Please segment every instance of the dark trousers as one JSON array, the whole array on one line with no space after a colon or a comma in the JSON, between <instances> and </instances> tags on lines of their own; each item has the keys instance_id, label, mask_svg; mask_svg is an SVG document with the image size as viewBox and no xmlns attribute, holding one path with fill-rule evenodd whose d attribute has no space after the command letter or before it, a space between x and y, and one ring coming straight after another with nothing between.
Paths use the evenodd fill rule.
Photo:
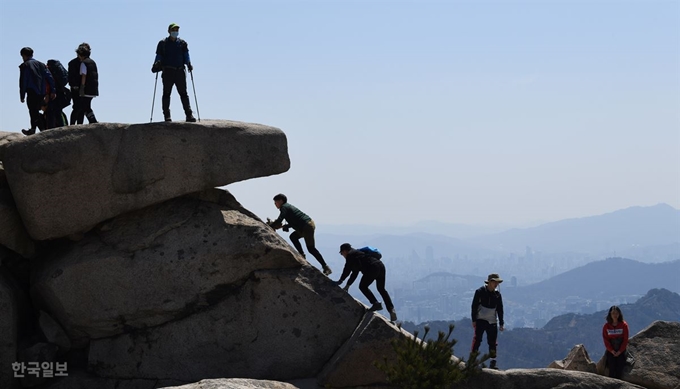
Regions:
<instances>
[{"instance_id":1,"label":"dark trousers","mask_svg":"<svg viewBox=\"0 0 680 389\"><path fill-rule=\"evenodd\" d=\"M192 111L190 105L190 101L187 92L187 87L186 76L184 68L177 69L167 68L167 67L163 69L162 76L163 87L162 104L163 113L165 118L170 118L170 96L172 91L172 87L175 86L180 97L186 117L192 116Z\"/></svg>"},{"instance_id":2,"label":"dark trousers","mask_svg":"<svg viewBox=\"0 0 680 389\"><path fill-rule=\"evenodd\" d=\"M626 362L626 354L625 352L616 357L608 351L606 351L606 358L607 366L609 370L609 377L620 379L622 377Z\"/></svg>"},{"instance_id":3,"label":"dark trousers","mask_svg":"<svg viewBox=\"0 0 680 389\"><path fill-rule=\"evenodd\" d=\"M489 353L492 359L496 357L497 343L498 328L496 323L492 324L485 320L478 319L475 323L476 323L475 330L472 347L472 352L478 352L479 348L481 344L484 332L486 332L487 336L487 341L489 348Z\"/></svg>"},{"instance_id":4,"label":"dark trousers","mask_svg":"<svg viewBox=\"0 0 680 389\"><path fill-rule=\"evenodd\" d=\"M321 254L315 246L315 240L314 236L315 230L315 225L313 221L308 222L302 230L297 230L290 235L290 238L294 246L299 253L305 256L304 251L301 246L300 239L304 238L307 249L310 254L321 264L323 268L328 267L324 259Z\"/></svg>"},{"instance_id":5,"label":"dark trousers","mask_svg":"<svg viewBox=\"0 0 680 389\"><path fill-rule=\"evenodd\" d=\"M42 107L45 105L44 99L45 95L40 95L31 89L27 89L26 103L29 111L30 121L30 129L35 131L36 127L42 131L46 128L46 124L45 119L42 113L40 112Z\"/></svg>"},{"instance_id":6,"label":"dark trousers","mask_svg":"<svg viewBox=\"0 0 680 389\"><path fill-rule=\"evenodd\" d=\"M372 305L378 301L369 288L369 287L375 280L376 284L376 287L383 300L388 311L391 311L394 307L391 299L385 288L386 270L384 264L379 261L368 266L362 270L363 275L360 281L359 288Z\"/></svg>"},{"instance_id":7,"label":"dark trousers","mask_svg":"<svg viewBox=\"0 0 680 389\"><path fill-rule=\"evenodd\" d=\"M70 118L70 125L79 124L83 124L85 116L87 118L89 123L97 123L95 116L91 107L92 97L89 97L74 95L72 99L73 101L73 109Z\"/></svg>"},{"instance_id":8,"label":"dark trousers","mask_svg":"<svg viewBox=\"0 0 680 389\"><path fill-rule=\"evenodd\" d=\"M48 104L46 116L47 118L47 128L49 129L56 128L68 125L68 123L62 110L59 105L56 101L50 101L50 103Z\"/></svg>"}]
</instances>

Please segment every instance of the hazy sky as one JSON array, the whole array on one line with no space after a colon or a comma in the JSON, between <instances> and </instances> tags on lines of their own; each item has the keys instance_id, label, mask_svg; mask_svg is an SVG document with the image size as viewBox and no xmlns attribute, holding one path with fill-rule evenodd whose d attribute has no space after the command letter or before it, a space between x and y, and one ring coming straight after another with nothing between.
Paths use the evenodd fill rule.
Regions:
<instances>
[{"instance_id":1,"label":"hazy sky","mask_svg":"<svg viewBox=\"0 0 680 389\"><path fill-rule=\"evenodd\" d=\"M168 23L180 24L180 36L189 42L201 118L257 122L281 128L288 136L291 170L285 174L233 184L228 187L245 206L264 218L278 215L271 198L280 191L319 224L405 224L422 220L468 223L520 223L594 215L636 205L652 205L663 202L680 209L680 1L242 1L61 1L46 9L44 1L0 0L0 89L0 131L18 131L29 124L27 108L18 101L19 49L30 45L40 61L56 58L67 64L79 42L89 42L100 73L100 95L92 104L99 121L134 123L149 121L154 83L150 70L157 42L166 36ZM173 91L172 108L175 120L183 117L178 95ZM162 120L159 81L154 120Z\"/></svg>"}]
</instances>

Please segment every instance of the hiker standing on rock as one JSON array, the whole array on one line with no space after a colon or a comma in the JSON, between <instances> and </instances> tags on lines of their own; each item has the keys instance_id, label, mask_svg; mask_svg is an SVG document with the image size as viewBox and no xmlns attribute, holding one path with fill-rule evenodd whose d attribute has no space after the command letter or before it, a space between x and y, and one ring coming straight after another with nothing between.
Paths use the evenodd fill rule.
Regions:
<instances>
[{"instance_id":1,"label":"hiker standing on rock","mask_svg":"<svg viewBox=\"0 0 680 389\"><path fill-rule=\"evenodd\" d=\"M626 363L626 351L628 343L629 331L627 323L624 321L622 313L618 306L611 306L606 317L606 322L603 327L602 334L606 351L606 361L609 372L609 377L620 379L622 377L624 368Z\"/></svg>"},{"instance_id":2,"label":"hiker standing on rock","mask_svg":"<svg viewBox=\"0 0 680 389\"><path fill-rule=\"evenodd\" d=\"M490 368L497 369L496 362L498 329L503 332L504 328L503 304L500 292L496 290L499 285L503 281L498 274L494 273L488 275L485 285L476 290L473 299L471 309L472 326L474 330L474 334L472 346L472 352L478 352L485 331L487 335L487 340L491 360L490 364ZM497 321L500 326L498 328Z\"/></svg>"},{"instance_id":3,"label":"hiker standing on rock","mask_svg":"<svg viewBox=\"0 0 680 389\"><path fill-rule=\"evenodd\" d=\"M81 43L75 51L77 56L68 63L68 70L69 84L71 88L73 103L72 112L70 116L70 125L83 124L85 116L90 124L98 123L91 107L92 100L99 95L98 86L98 72L96 62L90 58L91 52L91 46L87 43Z\"/></svg>"},{"instance_id":4,"label":"hiker standing on rock","mask_svg":"<svg viewBox=\"0 0 680 389\"><path fill-rule=\"evenodd\" d=\"M156 73L162 70L163 91L162 98L162 106L165 122L171 122L170 103L170 97L173 85L175 86L180 97L186 117L186 122L196 122L191 109L187 88L185 65L191 73L193 69L190 59L187 42L178 37L180 26L172 22L168 27L168 32L169 36L158 43L156 51L156 56L152 68L152 72Z\"/></svg>"},{"instance_id":5,"label":"hiker standing on rock","mask_svg":"<svg viewBox=\"0 0 680 389\"><path fill-rule=\"evenodd\" d=\"M46 106L49 100L56 97L56 88L54 80L46 65L38 61L33 58L33 50L29 47L24 47L19 51L23 61L19 67L20 71L20 99L21 103L26 102L29 111L30 119L30 129L21 131L25 135L32 135L36 133L36 128L42 131L47 128L44 116L40 112L42 107Z\"/></svg>"},{"instance_id":6,"label":"hiker standing on rock","mask_svg":"<svg viewBox=\"0 0 680 389\"><path fill-rule=\"evenodd\" d=\"M287 202L287 197L283 194L278 194L273 198L275 206L281 211L279 217L273 221L268 221L268 225L275 230L281 228L287 233L291 227L296 231L289 236L294 246L301 255L305 257L303 249L300 243L300 238L304 238L308 252L321 264L325 275L330 275L332 271L325 261L321 254L315 246L315 238L314 240L315 226L314 221L306 214ZM283 225L282 223L285 218L287 224Z\"/></svg>"},{"instance_id":7,"label":"hiker standing on rock","mask_svg":"<svg viewBox=\"0 0 680 389\"><path fill-rule=\"evenodd\" d=\"M385 303L387 309L390 314L390 321L397 321L397 316L391 299L385 288L386 272L385 266L380 259L382 256L378 251L367 247L359 250L352 248L349 243L343 243L340 247L340 254L345 258L346 262L341 277L335 284L340 285L349 275L350 277L343 290L348 291L350 287L356 279L360 271L363 275L359 287L361 291L366 297L372 305L369 310L372 311L379 311L383 309L382 305L376 298L368 287L376 280L376 286Z\"/></svg>"}]
</instances>

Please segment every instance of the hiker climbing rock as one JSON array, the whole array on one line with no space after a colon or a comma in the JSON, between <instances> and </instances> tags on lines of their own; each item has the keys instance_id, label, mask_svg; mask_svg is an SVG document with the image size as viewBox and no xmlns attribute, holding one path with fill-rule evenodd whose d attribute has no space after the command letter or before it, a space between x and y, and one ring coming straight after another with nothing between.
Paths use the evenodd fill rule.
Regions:
<instances>
[{"instance_id":1,"label":"hiker climbing rock","mask_svg":"<svg viewBox=\"0 0 680 389\"><path fill-rule=\"evenodd\" d=\"M488 275L485 285L476 290L472 302L471 311L472 325L474 329L472 348L472 352L478 352L485 331L487 335L487 340L491 360L490 364L490 368L497 369L497 364L496 360L497 352L497 343L498 329L503 332L504 328L503 304L500 292L496 290L499 285L503 281L498 274L493 273Z\"/></svg>"},{"instance_id":2,"label":"hiker climbing rock","mask_svg":"<svg viewBox=\"0 0 680 389\"><path fill-rule=\"evenodd\" d=\"M73 101L73 110L70 117L70 125L83 124L85 116L90 124L97 123L91 104L93 98L99 95L98 84L98 72L96 62L90 58L91 52L91 46L87 43L81 43L76 50L77 57L72 60L68 63L69 84L71 88Z\"/></svg>"},{"instance_id":3,"label":"hiker climbing rock","mask_svg":"<svg viewBox=\"0 0 680 389\"><path fill-rule=\"evenodd\" d=\"M196 122L192 112L188 95L185 68L185 64L190 73L194 70L191 62L187 42L178 37L180 26L172 22L168 27L168 32L169 36L158 43L156 50L156 56L152 68L152 72L156 73L162 71L163 90L162 99L162 106L165 122L172 122L170 110L170 97L173 85L175 86L180 97L186 117L186 122Z\"/></svg>"},{"instance_id":4,"label":"hiker climbing rock","mask_svg":"<svg viewBox=\"0 0 680 389\"><path fill-rule=\"evenodd\" d=\"M23 61L19 67L20 71L20 99L21 103L26 102L29 111L30 121L30 129L21 131L25 135L32 135L36 133L36 129L45 130L47 126L44 116L40 112L47 104L49 100L56 97L56 88L54 80L46 65L33 58L34 51L29 47L24 47L19 51Z\"/></svg>"},{"instance_id":5,"label":"hiker climbing rock","mask_svg":"<svg viewBox=\"0 0 680 389\"><path fill-rule=\"evenodd\" d=\"M369 288L369 287L375 280L377 289L384 301L390 316L390 321L397 321L397 316L392 301L385 287L386 274L386 270L381 258L382 256L379 251L370 247L366 247L358 250L353 248L349 243L343 243L340 247L340 253L346 260L342 275L336 284L341 285L346 278L350 276L344 289L348 291L350 287L356 279L360 271L363 275L359 285L360 290L366 297L371 305L370 311L379 311L383 309L382 303L378 301Z\"/></svg>"},{"instance_id":6,"label":"hiker climbing rock","mask_svg":"<svg viewBox=\"0 0 680 389\"><path fill-rule=\"evenodd\" d=\"M283 194L277 194L273 199L276 207L280 210L280 214L276 220L272 221L268 221L268 225L275 230L281 228L287 233L291 227L295 230L290 236L291 241L299 253L305 258L305 255L299 240L304 238L308 252L321 264L325 275L330 275L332 271L325 261L321 254L315 246L315 238L314 240L315 226L314 221L306 214L287 202L287 197ZM282 223L285 218L287 224L283 225Z\"/></svg>"}]
</instances>

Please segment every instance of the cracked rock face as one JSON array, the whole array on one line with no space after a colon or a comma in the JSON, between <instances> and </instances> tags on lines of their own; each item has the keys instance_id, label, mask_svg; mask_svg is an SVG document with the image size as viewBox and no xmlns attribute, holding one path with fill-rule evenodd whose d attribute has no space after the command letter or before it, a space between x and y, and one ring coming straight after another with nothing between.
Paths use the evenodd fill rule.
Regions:
<instances>
[{"instance_id":1,"label":"cracked rock face","mask_svg":"<svg viewBox=\"0 0 680 389\"><path fill-rule=\"evenodd\" d=\"M28 233L37 241L85 232L97 224L112 217L187 194L252 178L273 175L287 171L290 166L285 133L276 128L262 125L229 121L206 121L199 123L170 123L128 124L106 123L57 129L20 139L15 139L0 146L7 178Z\"/></svg>"},{"instance_id":2,"label":"cracked rock face","mask_svg":"<svg viewBox=\"0 0 680 389\"><path fill-rule=\"evenodd\" d=\"M32 276L32 295L34 300L55 318L63 327L76 346L82 346L87 340L110 336L140 328L150 327L181 318L215 303L245 283L254 270L299 268L306 262L290 250L289 246L269 227L233 206L222 205L193 198L179 198L114 218L87 234L79 242L70 242L67 247L55 251L52 257L37 261Z\"/></svg>"}]
</instances>

